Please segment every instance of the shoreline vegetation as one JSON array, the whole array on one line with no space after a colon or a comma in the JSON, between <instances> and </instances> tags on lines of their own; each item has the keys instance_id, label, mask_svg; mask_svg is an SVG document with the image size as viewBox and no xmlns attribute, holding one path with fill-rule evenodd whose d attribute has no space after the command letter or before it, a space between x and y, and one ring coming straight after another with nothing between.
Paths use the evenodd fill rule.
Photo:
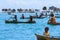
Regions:
<instances>
[{"instance_id":1,"label":"shoreline vegetation","mask_svg":"<svg viewBox=\"0 0 60 40\"><path fill-rule=\"evenodd\" d=\"M15 12L22 13L36 13L40 11L40 9L24 9L20 8L16 9L6 8L2 8L1 10L2 12L13 13L17 13ZM60 8L58 8L54 6L52 6L47 9L47 7L45 6L42 8L43 12L48 12L52 11L57 13L57 15L59 11L60 13Z\"/></svg>"},{"instance_id":2,"label":"shoreline vegetation","mask_svg":"<svg viewBox=\"0 0 60 40\"><path fill-rule=\"evenodd\" d=\"M21 9L23 8L17 9L13 9L9 8L5 8L1 10L3 11L1 12L6 12L17 13L15 12L24 13L34 13L39 11L39 9Z\"/></svg>"}]
</instances>

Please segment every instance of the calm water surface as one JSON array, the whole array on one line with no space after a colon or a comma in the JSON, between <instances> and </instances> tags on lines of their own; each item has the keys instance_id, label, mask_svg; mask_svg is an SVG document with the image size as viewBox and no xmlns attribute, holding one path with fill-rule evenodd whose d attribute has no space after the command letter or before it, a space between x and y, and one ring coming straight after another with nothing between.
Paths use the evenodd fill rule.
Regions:
<instances>
[{"instance_id":1,"label":"calm water surface","mask_svg":"<svg viewBox=\"0 0 60 40\"><path fill-rule=\"evenodd\" d=\"M13 15L9 15L6 13L0 13L0 40L37 40L35 34L36 33L42 35L43 35L44 29L47 25L48 26L50 30L49 29L50 35L50 36L54 36L57 37L55 36L60 37L60 25L51 25L47 24L47 22L49 18L50 17L47 17L43 19L32 19L36 21L36 23L34 24L25 24L27 23L23 24L25 23L21 24L6 24L5 21L6 20L8 19L13 20L9 18ZM16 14L18 18L18 21L26 21L30 19L20 19L21 14L17 13ZM33 13L34 14L29 13L31 14L27 13L23 15L25 15L25 17L29 17L29 15L36 15ZM59 22L60 22L60 18L56 18L56 21Z\"/></svg>"}]
</instances>

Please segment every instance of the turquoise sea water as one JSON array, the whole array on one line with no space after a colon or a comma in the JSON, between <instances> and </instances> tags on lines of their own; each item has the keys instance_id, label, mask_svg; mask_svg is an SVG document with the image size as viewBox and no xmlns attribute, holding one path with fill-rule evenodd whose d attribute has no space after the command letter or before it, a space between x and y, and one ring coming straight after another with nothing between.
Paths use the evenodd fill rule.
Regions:
<instances>
[{"instance_id":1,"label":"turquoise sea water","mask_svg":"<svg viewBox=\"0 0 60 40\"><path fill-rule=\"evenodd\" d=\"M5 20L9 19L12 15L8 15L7 13L0 13L0 40L37 40L35 34L35 33L38 34L43 35L44 29L47 25L49 28L50 36L59 37L60 37L60 25L51 25L47 24L47 22L49 18L50 17L47 17L43 19L33 19L37 22L34 24L25 24L27 23L19 24L7 24L6 25ZM18 16L18 21L26 21L30 19L20 19L21 15L21 13L14 13L15 14ZM35 15L35 13L28 13L24 14L26 16L24 17L29 17L29 15ZM59 22L60 22L60 18L56 18L56 21ZM38 14L39 16L39 13ZM11 18L11 20L12 20L12 19ZM13 14L13 13L12 13L12 14Z\"/></svg>"}]
</instances>

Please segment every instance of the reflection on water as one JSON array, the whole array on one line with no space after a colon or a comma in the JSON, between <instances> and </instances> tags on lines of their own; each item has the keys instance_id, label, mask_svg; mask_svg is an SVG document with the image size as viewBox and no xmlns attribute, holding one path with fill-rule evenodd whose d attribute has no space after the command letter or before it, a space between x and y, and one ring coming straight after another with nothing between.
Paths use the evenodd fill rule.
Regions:
<instances>
[{"instance_id":1,"label":"reflection on water","mask_svg":"<svg viewBox=\"0 0 60 40\"><path fill-rule=\"evenodd\" d=\"M5 20L10 18L12 16L7 14L8 13L4 13L2 14L1 12L0 17L0 40L37 40L35 34L35 33L43 35L44 29L47 25L50 29L49 31L51 36L59 36L60 38L60 30L59 32L60 28L60 25L48 25L47 22L49 18L49 17L42 19L33 19L37 22L34 24L5 24ZM18 21L26 21L30 19L20 19L21 14L17 13L15 14L18 15ZM25 17L29 17L29 15L36 15L34 13L32 14L26 14L28 13L24 14L25 16ZM58 18L57 19L58 22L60 19ZM26 15L27 15L28 16L26 16Z\"/></svg>"}]
</instances>

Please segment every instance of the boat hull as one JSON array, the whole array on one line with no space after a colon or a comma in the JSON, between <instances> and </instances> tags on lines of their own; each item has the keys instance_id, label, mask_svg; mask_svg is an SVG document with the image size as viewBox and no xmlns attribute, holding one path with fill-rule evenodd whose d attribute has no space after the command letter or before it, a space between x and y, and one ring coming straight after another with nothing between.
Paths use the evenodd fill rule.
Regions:
<instances>
[{"instance_id":1,"label":"boat hull","mask_svg":"<svg viewBox=\"0 0 60 40\"><path fill-rule=\"evenodd\" d=\"M47 24L56 25L60 25L60 23L55 23L55 24L47 22L49 23Z\"/></svg>"},{"instance_id":2,"label":"boat hull","mask_svg":"<svg viewBox=\"0 0 60 40\"><path fill-rule=\"evenodd\" d=\"M5 21L5 23L37 23L35 21L29 22L30 21L26 22L19 22L9 21Z\"/></svg>"},{"instance_id":3,"label":"boat hull","mask_svg":"<svg viewBox=\"0 0 60 40\"><path fill-rule=\"evenodd\" d=\"M44 17L31 17L33 18L42 19L46 17ZM19 19L31 19L28 17L22 18L22 17Z\"/></svg>"},{"instance_id":4,"label":"boat hull","mask_svg":"<svg viewBox=\"0 0 60 40\"><path fill-rule=\"evenodd\" d=\"M37 38L37 40L47 40L46 38L48 38L48 40L55 40L60 40L60 38L55 38L53 37L49 38L51 37L46 37L36 34L35 34Z\"/></svg>"}]
</instances>

